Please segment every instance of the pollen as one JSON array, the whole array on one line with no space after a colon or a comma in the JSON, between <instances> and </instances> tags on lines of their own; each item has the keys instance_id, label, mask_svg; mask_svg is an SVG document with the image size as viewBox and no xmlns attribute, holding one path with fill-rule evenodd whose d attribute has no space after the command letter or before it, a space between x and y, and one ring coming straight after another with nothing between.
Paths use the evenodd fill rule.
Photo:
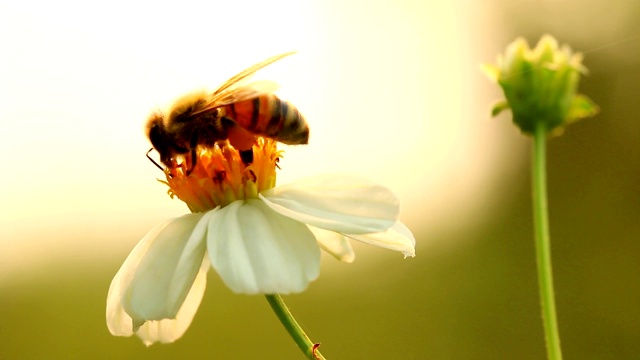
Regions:
<instances>
[{"instance_id":1,"label":"pollen","mask_svg":"<svg viewBox=\"0 0 640 360\"><path fill-rule=\"evenodd\" d=\"M276 141L266 138L258 137L253 146L253 161L249 164L245 164L242 160L240 152L227 141L219 141L212 147L199 146L196 151L195 165L188 174L182 166L166 170L166 181L161 181L169 186L168 194L172 197L176 197L185 202L192 212L203 212L218 207L223 207L235 201L258 197L260 192L274 187L276 182L276 167L282 152L277 150Z\"/></svg>"}]
</instances>

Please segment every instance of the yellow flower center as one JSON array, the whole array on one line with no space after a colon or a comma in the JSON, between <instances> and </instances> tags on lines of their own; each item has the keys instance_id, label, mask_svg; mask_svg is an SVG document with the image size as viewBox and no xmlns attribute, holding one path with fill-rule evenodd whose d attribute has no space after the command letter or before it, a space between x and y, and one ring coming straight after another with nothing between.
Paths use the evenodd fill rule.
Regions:
<instances>
[{"instance_id":1,"label":"yellow flower center","mask_svg":"<svg viewBox=\"0 0 640 360\"><path fill-rule=\"evenodd\" d=\"M242 160L239 151L226 141L219 141L212 147L205 147L199 146L196 150L196 159L192 159L193 167L188 171L182 166L166 170L166 182L161 180L171 188L167 191L171 197L175 196L184 201L192 212L203 212L219 206L223 207L234 201L250 198L257 198L260 192L274 187L276 182L276 165L283 152L277 150L276 142L267 138L258 137L253 147L253 161L249 164L245 164Z\"/></svg>"}]
</instances>

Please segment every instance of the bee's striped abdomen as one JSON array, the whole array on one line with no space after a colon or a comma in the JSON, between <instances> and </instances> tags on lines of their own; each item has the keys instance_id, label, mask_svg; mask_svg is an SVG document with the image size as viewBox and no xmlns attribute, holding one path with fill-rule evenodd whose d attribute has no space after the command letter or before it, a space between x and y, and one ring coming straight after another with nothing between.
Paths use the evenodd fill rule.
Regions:
<instances>
[{"instance_id":1,"label":"bee's striped abdomen","mask_svg":"<svg viewBox=\"0 0 640 360\"><path fill-rule=\"evenodd\" d=\"M295 107L289 103L280 99L274 95L267 94L253 99L231 104L225 107L226 115L236 122L236 123L252 133L265 136L287 144L304 144L308 143L309 131L308 125L305 119Z\"/></svg>"}]
</instances>

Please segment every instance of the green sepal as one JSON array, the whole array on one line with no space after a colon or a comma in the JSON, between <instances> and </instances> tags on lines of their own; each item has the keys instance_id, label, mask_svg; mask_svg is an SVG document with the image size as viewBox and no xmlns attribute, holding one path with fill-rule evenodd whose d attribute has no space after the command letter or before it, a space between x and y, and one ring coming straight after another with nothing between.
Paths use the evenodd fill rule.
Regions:
<instances>
[{"instance_id":1,"label":"green sepal","mask_svg":"<svg viewBox=\"0 0 640 360\"><path fill-rule=\"evenodd\" d=\"M576 94L572 100L566 119L568 123L574 122L583 118L595 116L600 110L598 106L590 99L586 96L581 94Z\"/></svg>"},{"instance_id":2,"label":"green sepal","mask_svg":"<svg viewBox=\"0 0 640 360\"><path fill-rule=\"evenodd\" d=\"M506 101L499 101L492 106L491 113L492 117L495 117L503 111L507 109L510 109L509 103Z\"/></svg>"}]
</instances>

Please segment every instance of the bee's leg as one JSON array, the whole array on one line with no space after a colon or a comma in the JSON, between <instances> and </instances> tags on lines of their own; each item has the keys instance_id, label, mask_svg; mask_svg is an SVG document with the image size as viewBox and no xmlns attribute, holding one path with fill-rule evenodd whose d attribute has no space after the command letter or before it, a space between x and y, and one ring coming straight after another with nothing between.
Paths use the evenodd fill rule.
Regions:
<instances>
[{"instance_id":1,"label":"bee's leg","mask_svg":"<svg viewBox=\"0 0 640 360\"><path fill-rule=\"evenodd\" d=\"M247 165L251 164L253 161L254 152L253 154L253 148L251 148L247 150L241 150L239 151L242 161Z\"/></svg>"},{"instance_id":2,"label":"bee's leg","mask_svg":"<svg viewBox=\"0 0 640 360\"><path fill-rule=\"evenodd\" d=\"M197 163L197 151L196 151L198 144L198 137L196 133L194 133L191 138L190 145L190 158L188 162L187 160L187 167L186 174L188 177L195 167Z\"/></svg>"},{"instance_id":3,"label":"bee's leg","mask_svg":"<svg viewBox=\"0 0 640 360\"><path fill-rule=\"evenodd\" d=\"M222 120L226 128L226 134L230 144L239 151L241 158L245 165L252 164L254 156L253 150L253 146L255 142L255 135L238 125L229 118L223 117Z\"/></svg>"},{"instance_id":4,"label":"bee's leg","mask_svg":"<svg viewBox=\"0 0 640 360\"><path fill-rule=\"evenodd\" d=\"M187 167L186 174L188 177L195 167L197 163L197 156L196 149L197 148L193 147L191 149L189 162L188 160L187 163Z\"/></svg>"}]
</instances>

